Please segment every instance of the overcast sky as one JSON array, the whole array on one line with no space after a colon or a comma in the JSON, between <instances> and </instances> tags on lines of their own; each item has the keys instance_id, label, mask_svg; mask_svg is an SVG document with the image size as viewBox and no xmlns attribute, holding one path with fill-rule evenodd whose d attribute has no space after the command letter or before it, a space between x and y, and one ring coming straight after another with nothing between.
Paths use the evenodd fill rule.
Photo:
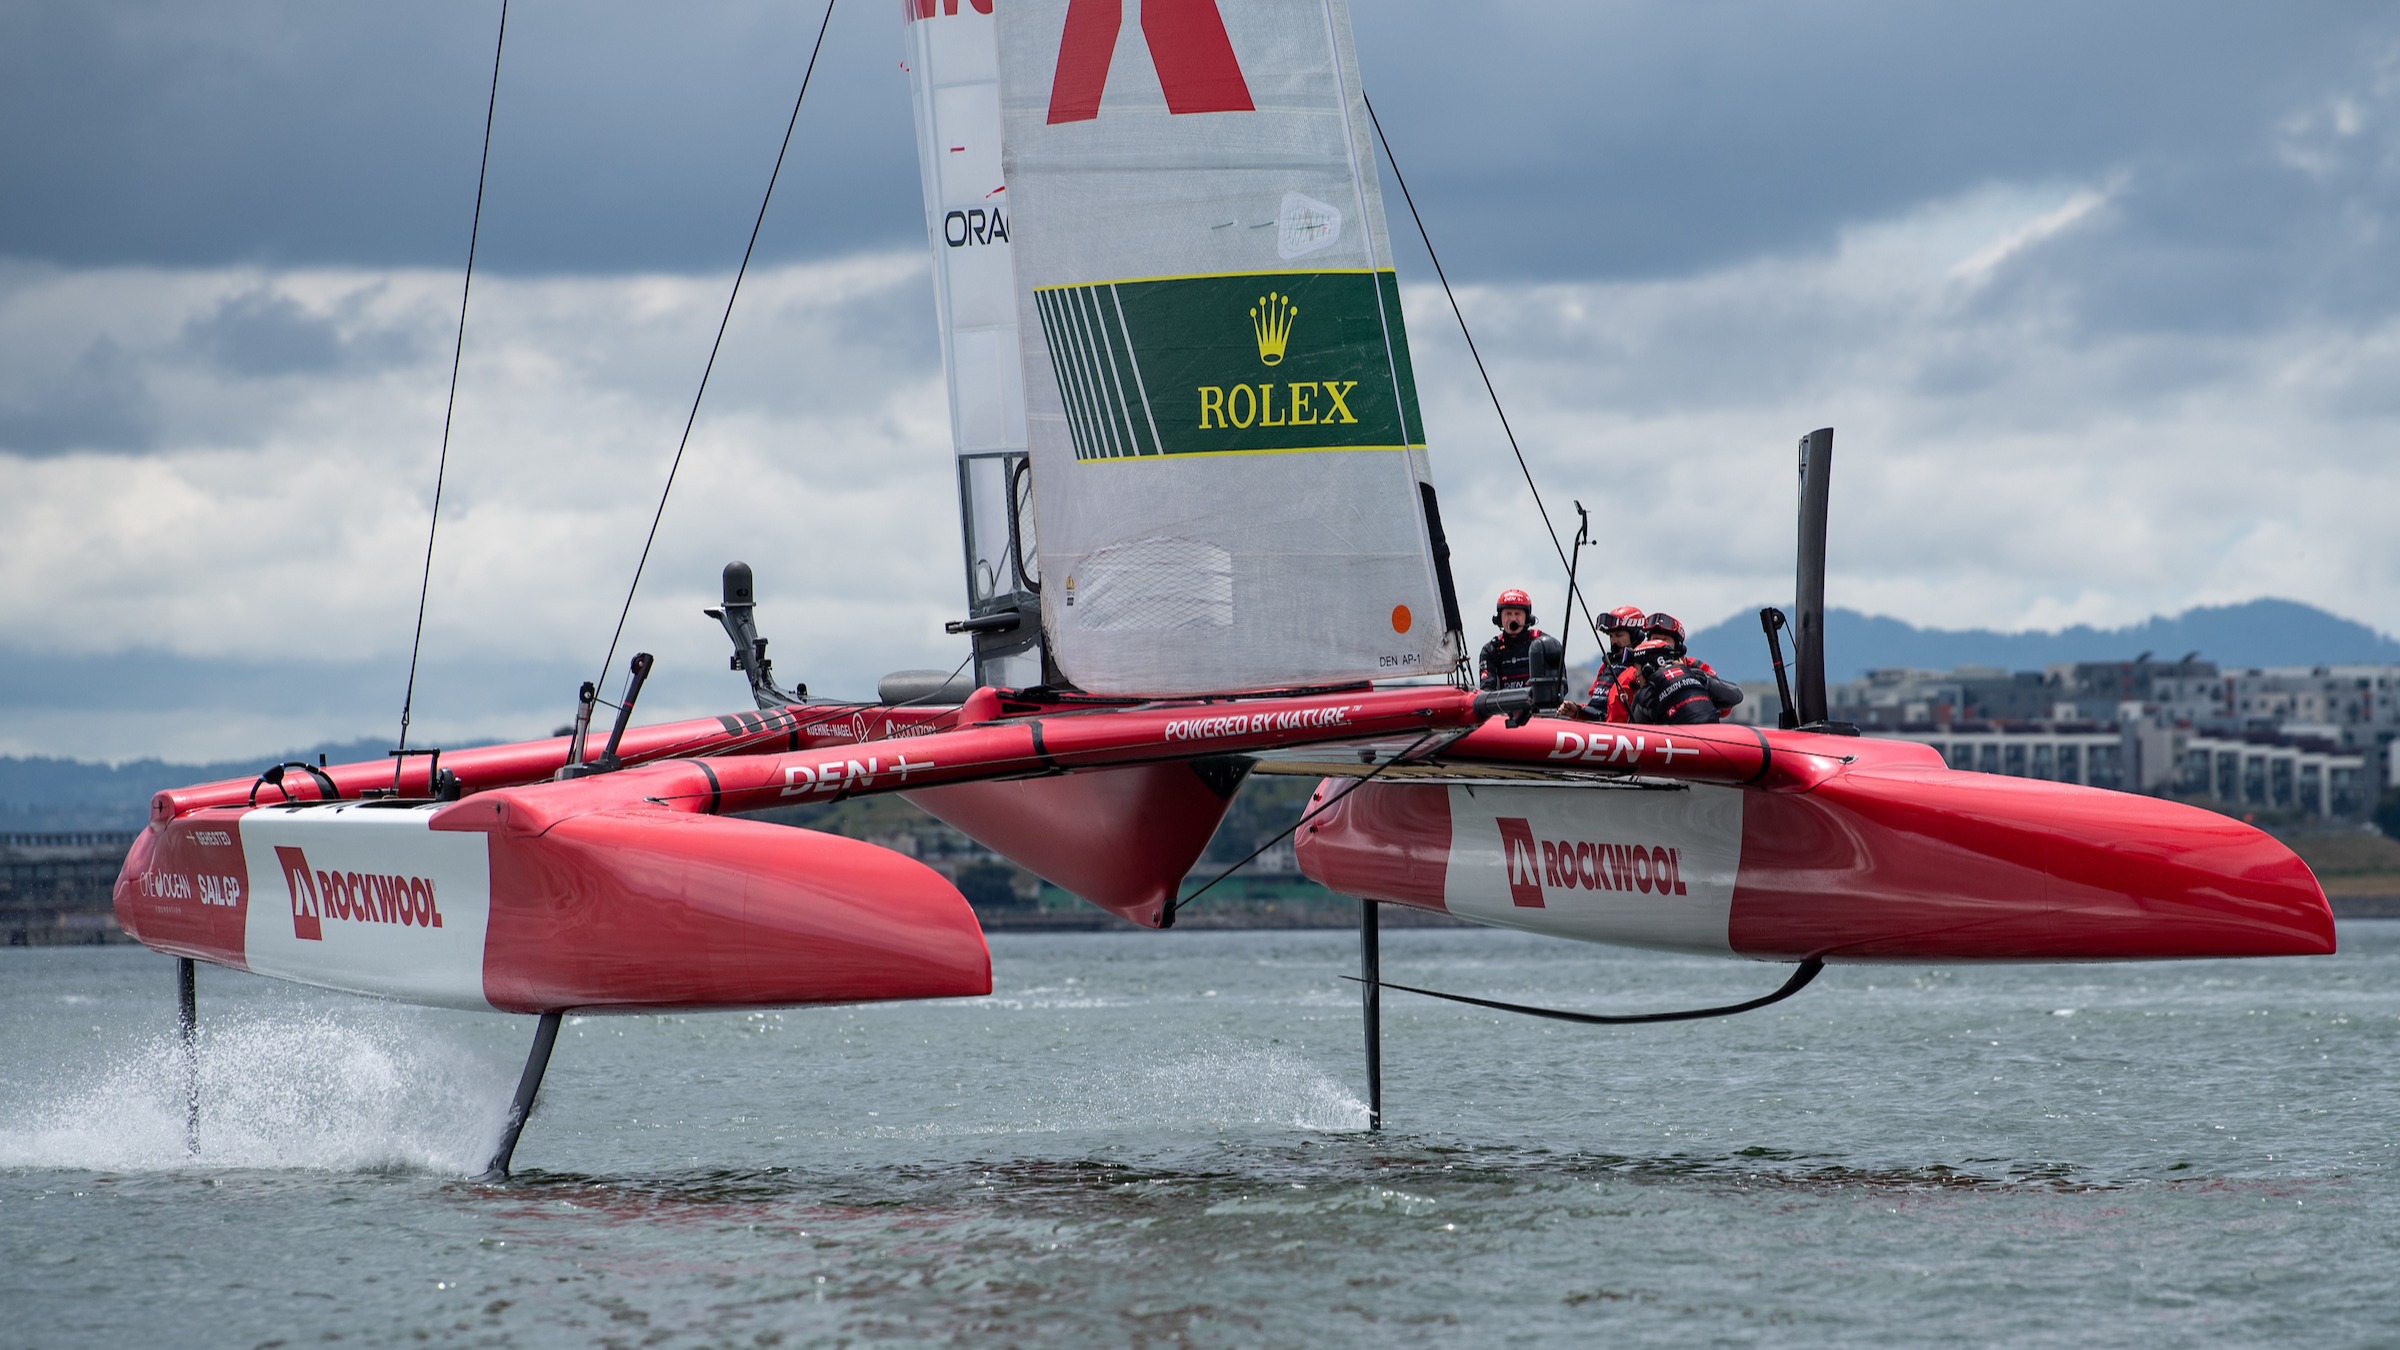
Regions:
<instances>
[{"instance_id":1,"label":"overcast sky","mask_svg":"<svg viewBox=\"0 0 2400 1350\"><path fill-rule=\"evenodd\" d=\"M1814 425L1838 427L1831 599L1920 623L2009 629L2121 623L2198 604L2283 595L2400 630L2400 266L2400 11L2388 5L1356 2L1365 79L1553 507L1579 497L1621 533L1595 561L1602 595L1709 621L1789 592L1793 441ZM498 4L17 3L0 10L0 754L231 756L397 730ZM821 13L811 4L514 2L417 704L419 741L546 733L602 654ZM957 662L957 528L895 3L846 0L828 46L627 638L660 656L655 716L739 705L706 605L727 557L756 565L779 674L858 696L886 669ZM1529 584L1554 618L1563 585L1429 266L1405 245L1410 331L1463 588Z\"/></svg>"}]
</instances>

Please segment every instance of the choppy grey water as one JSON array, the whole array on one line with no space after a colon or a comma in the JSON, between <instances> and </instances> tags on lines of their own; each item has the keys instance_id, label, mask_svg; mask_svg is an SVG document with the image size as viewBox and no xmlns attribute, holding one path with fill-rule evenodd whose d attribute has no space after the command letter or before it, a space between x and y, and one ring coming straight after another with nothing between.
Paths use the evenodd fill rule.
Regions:
<instances>
[{"instance_id":1,"label":"choppy grey water","mask_svg":"<svg viewBox=\"0 0 2400 1350\"><path fill-rule=\"evenodd\" d=\"M926 1005L569 1021L512 1185L468 1181L497 1130L531 1020L394 1008L202 968L203 1153L183 1154L169 960L131 948L0 952L0 1344L33 1346L280 1343L538 1345L1553 1343L2146 1344L2399 1343L2400 1178L2393 1141L2400 1048L2400 923L2347 923L2338 958L2141 966L1834 969L1792 1003L1723 1022L1586 1029L1387 995L1387 1132L1365 1135L1352 934L1276 932L994 936L996 996ZM1724 1000L1772 987L1782 969L1661 957L1478 931L1388 932L1386 977L1500 997L1624 1012Z\"/></svg>"}]
</instances>

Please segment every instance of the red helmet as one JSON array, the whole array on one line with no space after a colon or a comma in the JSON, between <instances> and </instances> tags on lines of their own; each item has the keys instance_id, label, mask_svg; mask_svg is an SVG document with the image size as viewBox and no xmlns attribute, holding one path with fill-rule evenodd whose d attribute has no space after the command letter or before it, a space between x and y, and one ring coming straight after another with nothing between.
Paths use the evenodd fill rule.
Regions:
<instances>
[{"instance_id":1,"label":"red helmet","mask_svg":"<svg viewBox=\"0 0 2400 1350\"><path fill-rule=\"evenodd\" d=\"M1679 651L1679 644L1665 638L1652 638L1634 646L1629 654L1635 663L1645 663L1655 660L1674 656Z\"/></svg>"},{"instance_id":2,"label":"red helmet","mask_svg":"<svg viewBox=\"0 0 2400 1350\"><path fill-rule=\"evenodd\" d=\"M1635 606L1621 606L1607 612L1599 621L1598 626L1602 632L1639 631L1646 627L1647 617L1644 611Z\"/></svg>"},{"instance_id":3,"label":"red helmet","mask_svg":"<svg viewBox=\"0 0 2400 1350\"><path fill-rule=\"evenodd\" d=\"M1646 631L1667 637L1679 648L1685 643L1686 635L1684 625L1668 613L1654 612L1648 616L1643 626Z\"/></svg>"},{"instance_id":4,"label":"red helmet","mask_svg":"<svg viewBox=\"0 0 2400 1350\"><path fill-rule=\"evenodd\" d=\"M1525 609L1527 617L1526 621L1529 627L1535 623L1530 596L1526 591L1516 588L1510 588L1501 592L1495 603L1495 612L1492 620L1495 626L1501 626L1501 617L1499 611L1511 607Z\"/></svg>"}]
</instances>

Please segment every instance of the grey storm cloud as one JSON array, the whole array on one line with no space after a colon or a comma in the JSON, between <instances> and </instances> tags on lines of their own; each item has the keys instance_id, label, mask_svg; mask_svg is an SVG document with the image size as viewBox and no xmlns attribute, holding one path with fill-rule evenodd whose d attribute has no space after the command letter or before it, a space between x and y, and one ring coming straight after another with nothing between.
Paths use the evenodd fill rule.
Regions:
<instances>
[{"instance_id":1,"label":"grey storm cloud","mask_svg":"<svg viewBox=\"0 0 2400 1350\"><path fill-rule=\"evenodd\" d=\"M2132 177L2110 240L2086 241L2107 276L2092 301L2135 322L2178 323L2293 303L2360 304L2361 280L2342 269L2390 212L2389 105L2343 110L2400 48L2400 14L2387 4L2081 3L1576 4L1381 0L1353 12L1369 88L1453 271L1470 279L1635 279L1691 273L1753 256L1830 247L1843 226L1990 183ZM17 206L0 215L0 253L60 263L455 265L463 256L497 5L291 6L266 1L34 0L0 11L0 167ZM511 9L485 218L484 263L508 271L719 270L736 257L822 11L763 0L702 7L522 0ZM918 196L893 5L838 6L762 258L821 256L915 240ZM2382 277L2365 280L2366 298L2388 302Z\"/></svg>"},{"instance_id":2,"label":"grey storm cloud","mask_svg":"<svg viewBox=\"0 0 2400 1350\"><path fill-rule=\"evenodd\" d=\"M90 342L59 379L31 383L14 391L0 390L0 452L34 456L80 451L136 452L151 448L156 437L157 409L139 360L112 338L104 335Z\"/></svg>"},{"instance_id":3,"label":"grey storm cloud","mask_svg":"<svg viewBox=\"0 0 2400 1350\"><path fill-rule=\"evenodd\" d=\"M11 209L0 213L0 253L76 266L109 264L455 266L465 258L498 4L295 6L263 0L184 5L167 0L35 0L0 9L0 180L10 184ZM813 5L762 2L688 6L536 2L511 7L485 210L482 266L531 272L705 271L736 261L823 12ZM918 200L911 126L893 5L852 3L836 14L764 257L836 253L905 236Z\"/></svg>"},{"instance_id":4,"label":"grey storm cloud","mask_svg":"<svg viewBox=\"0 0 2400 1350\"><path fill-rule=\"evenodd\" d=\"M1705 622L1777 593L1790 575L1789 447L1812 426L1840 427L1836 603L1950 627L2120 626L2152 613L2288 593L2393 627L2400 570L2383 544L2400 478L2400 270L2389 263L2400 184L2400 9L2384 4L1791 3L1352 0L1366 83L1553 512L1580 498L1613 528L1606 592ZM203 757L358 733L390 721L404 676L446 400L498 0L343 6L241 0L24 0L0 7L0 529L0 704L0 748ZM417 704L428 736L515 738L554 725L610 632L823 10L800 3L514 0ZM862 695L883 670L955 662L955 494L895 3L844 0L626 639L661 657L650 712L697 714L738 695L703 607L728 556L746 556L774 596L779 670ZM1464 590L1560 586L1508 447L1390 177L1384 179L1418 376ZM257 696L285 659L308 697Z\"/></svg>"},{"instance_id":5,"label":"grey storm cloud","mask_svg":"<svg viewBox=\"0 0 2400 1350\"><path fill-rule=\"evenodd\" d=\"M408 332L394 328L374 328L350 336L332 317L310 312L293 299L261 288L228 298L209 313L186 323L181 337L185 348L226 373L256 377L324 373L347 367L380 368L406 363L416 355L416 344Z\"/></svg>"}]
</instances>

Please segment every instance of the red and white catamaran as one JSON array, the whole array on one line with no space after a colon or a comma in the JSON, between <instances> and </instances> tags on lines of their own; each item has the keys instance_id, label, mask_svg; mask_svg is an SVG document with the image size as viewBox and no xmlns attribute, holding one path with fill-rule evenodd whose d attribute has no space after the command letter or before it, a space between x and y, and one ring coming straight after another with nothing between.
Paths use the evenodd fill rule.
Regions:
<instances>
[{"instance_id":1,"label":"red and white catamaran","mask_svg":"<svg viewBox=\"0 0 2400 1350\"><path fill-rule=\"evenodd\" d=\"M1522 702L1457 687L1465 655L1344 0L1145 0L1136 35L1112 0L907 0L905 27L964 521L974 681L904 690L877 704L808 702L775 686L752 624L748 568L728 568L724 621L756 710L616 733L595 757L582 736L269 775L160 793L116 889L120 923L149 947L187 959L202 961L387 999L543 1017L494 1172L503 1173L562 1013L796 1005L988 993L989 957L974 913L947 880L911 858L859 841L739 819L760 808L895 791L1047 880L1140 925L1171 925L1181 883L1252 770L1324 776L1295 844L1307 875L1365 901L1370 1075L1375 1076L1374 905L1396 903L1560 937L1802 965L1796 986L1828 960L2046 961L2312 954L2334 949L2331 912L2308 868L2269 835L2212 813L2140 796L1954 771L1926 748L1824 730L1605 726L1536 716ZM1800 721L1822 723L1821 596L1823 449L1803 581Z\"/></svg>"}]
</instances>

